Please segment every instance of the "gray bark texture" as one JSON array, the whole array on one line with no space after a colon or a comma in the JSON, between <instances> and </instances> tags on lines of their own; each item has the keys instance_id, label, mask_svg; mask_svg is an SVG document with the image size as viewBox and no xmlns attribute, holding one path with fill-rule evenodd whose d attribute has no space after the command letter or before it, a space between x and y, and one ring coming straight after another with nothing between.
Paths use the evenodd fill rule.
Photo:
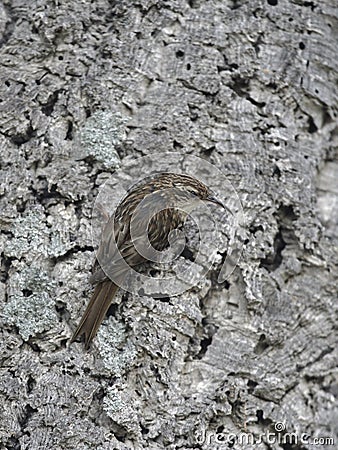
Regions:
<instances>
[{"instance_id":1,"label":"gray bark texture","mask_svg":"<svg viewBox=\"0 0 338 450\"><path fill-rule=\"evenodd\" d=\"M336 0L143 0L82 0L5 0L0 3L0 193L1 197L0 362L0 450L81 449L119 450L136 449L278 449L293 450L338 448L337 250L338 246L338 124L338 6ZM220 284L217 277L228 249L222 248L205 278L194 288L162 298L120 290L90 350L85 351L82 343L68 344L93 290L88 281L94 256L91 227L92 205L105 181L121 167L127 179L148 174L124 171L123 164L148 155L155 161L162 152L176 152L184 159L193 155L221 170L237 192L244 210L240 236L244 249L233 273ZM198 239L191 230L189 251L183 252L180 262L190 264ZM157 278L164 276L160 264L143 270Z\"/></svg>"}]
</instances>

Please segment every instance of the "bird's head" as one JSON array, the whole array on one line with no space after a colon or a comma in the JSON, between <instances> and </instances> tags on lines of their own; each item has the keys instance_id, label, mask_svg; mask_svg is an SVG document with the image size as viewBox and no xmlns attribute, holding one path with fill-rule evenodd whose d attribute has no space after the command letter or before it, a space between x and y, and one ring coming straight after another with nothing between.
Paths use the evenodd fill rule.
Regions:
<instances>
[{"instance_id":1,"label":"bird's head","mask_svg":"<svg viewBox=\"0 0 338 450\"><path fill-rule=\"evenodd\" d=\"M184 209L187 212L191 211L202 202L209 202L228 210L221 200L217 198L213 191L200 181L195 178L188 175L182 174L165 173L158 176L157 180L161 188L168 191L168 195L176 207Z\"/></svg>"}]
</instances>

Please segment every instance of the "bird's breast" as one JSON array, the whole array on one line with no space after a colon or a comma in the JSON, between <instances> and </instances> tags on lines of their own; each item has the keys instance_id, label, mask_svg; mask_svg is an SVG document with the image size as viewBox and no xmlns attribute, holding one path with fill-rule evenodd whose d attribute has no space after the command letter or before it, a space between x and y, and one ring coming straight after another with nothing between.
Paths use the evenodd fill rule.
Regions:
<instances>
[{"instance_id":1,"label":"bird's breast","mask_svg":"<svg viewBox=\"0 0 338 450\"><path fill-rule=\"evenodd\" d=\"M157 250L162 250L169 246L168 235L169 237L170 232L179 227L184 222L185 218L185 214L180 211L173 209L166 209L161 211L152 217L149 222L148 231L148 238L152 246Z\"/></svg>"}]
</instances>

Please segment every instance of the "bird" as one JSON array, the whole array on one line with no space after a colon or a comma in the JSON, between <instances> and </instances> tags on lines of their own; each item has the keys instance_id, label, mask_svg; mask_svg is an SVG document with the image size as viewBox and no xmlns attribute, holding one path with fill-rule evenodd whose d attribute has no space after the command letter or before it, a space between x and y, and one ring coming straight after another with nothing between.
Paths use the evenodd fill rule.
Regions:
<instances>
[{"instance_id":1,"label":"bird","mask_svg":"<svg viewBox=\"0 0 338 450\"><path fill-rule=\"evenodd\" d=\"M215 204L229 210L215 195L213 191L200 181L191 175L165 172L155 175L150 180L132 187L103 227L99 246L93 266L92 274L89 281L95 286L94 291L82 317L71 339L71 343L84 334L85 349L89 348L107 312L116 293L127 274L128 270L156 257L157 253L162 251L170 245L169 240L170 233L183 224L187 216L201 201Z\"/></svg>"}]
</instances>

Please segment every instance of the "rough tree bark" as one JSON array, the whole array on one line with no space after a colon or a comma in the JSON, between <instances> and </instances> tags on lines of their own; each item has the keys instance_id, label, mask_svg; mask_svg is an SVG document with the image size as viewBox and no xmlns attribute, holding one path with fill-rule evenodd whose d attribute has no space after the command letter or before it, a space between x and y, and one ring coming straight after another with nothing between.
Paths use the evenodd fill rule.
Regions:
<instances>
[{"instance_id":1,"label":"rough tree bark","mask_svg":"<svg viewBox=\"0 0 338 450\"><path fill-rule=\"evenodd\" d=\"M338 8L335 0L252 0L169 0L121 1L5 0L0 3L1 250L2 256L0 295L0 449L204 449L333 448L331 440L321 445L309 445L314 437L331 438L338 442L337 299L338 188L337 123ZM90 224L92 205L100 187L123 160L166 151L197 155L222 170L239 194L244 209L243 254L233 274L222 285L216 282L220 262L214 264L200 288L160 300L145 296L120 293L91 350L86 353L80 343L68 347L68 340L92 291L88 281L93 255ZM252 444L250 436L263 442ZM287 433L294 433L290 443Z\"/></svg>"}]
</instances>

